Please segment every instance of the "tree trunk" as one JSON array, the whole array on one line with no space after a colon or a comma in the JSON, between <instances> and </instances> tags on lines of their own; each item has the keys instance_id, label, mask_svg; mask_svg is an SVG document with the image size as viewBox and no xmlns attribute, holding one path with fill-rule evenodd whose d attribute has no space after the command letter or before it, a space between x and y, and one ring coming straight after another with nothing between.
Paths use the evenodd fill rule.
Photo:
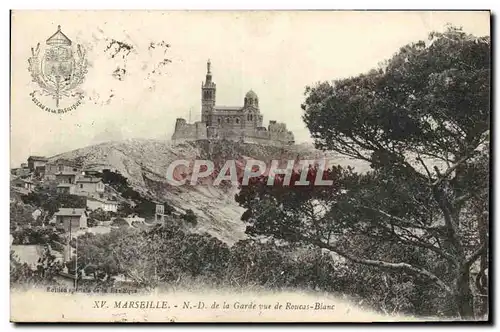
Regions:
<instances>
[{"instance_id":1,"label":"tree trunk","mask_svg":"<svg viewBox=\"0 0 500 332\"><path fill-rule=\"evenodd\" d=\"M485 295L480 301L478 313L480 316L484 316L488 314L488 280L485 272L488 267L488 250L485 250L480 259L480 270L478 275L476 279L476 285L477 291L481 294ZM484 209L479 209L480 215L478 221L478 225L480 244L488 247L488 220L489 216L488 211L488 207L484 207Z\"/></svg>"},{"instance_id":2,"label":"tree trunk","mask_svg":"<svg viewBox=\"0 0 500 332\"><path fill-rule=\"evenodd\" d=\"M461 270L458 278L456 282L456 294L455 298L458 313L462 319L474 319L474 304L473 295L470 287L469 272L468 268L465 270Z\"/></svg>"}]
</instances>

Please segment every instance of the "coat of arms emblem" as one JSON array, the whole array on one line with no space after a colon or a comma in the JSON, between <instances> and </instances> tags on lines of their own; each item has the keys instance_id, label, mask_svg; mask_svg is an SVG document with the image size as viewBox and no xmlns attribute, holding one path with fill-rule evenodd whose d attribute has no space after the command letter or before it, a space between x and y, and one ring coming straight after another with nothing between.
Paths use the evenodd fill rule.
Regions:
<instances>
[{"instance_id":1,"label":"coat of arms emblem","mask_svg":"<svg viewBox=\"0 0 500 332\"><path fill-rule=\"evenodd\" d=\"M56 113L64 113L77 107L80 103L82 97L82 91L75 91L83 81L87 72L87 63L85 51L81 45L76 45L76 55L72 46L72 42L62 31L59 25L57 31L50 37L46 41L47 48L45 50L44 54L40 56L40 43L37 44L36 48L31 48L32 54L28 61L33 83L37 83L40 89L38 92L41 96L50 96L55 102L55 110L42 104L35 96L35 92L32 93L33 101L41 108ZM77 103L68 104L68 107L61 106L61 102L65 96L70 99L77 99Z\"/></svg>"}]
</instances>

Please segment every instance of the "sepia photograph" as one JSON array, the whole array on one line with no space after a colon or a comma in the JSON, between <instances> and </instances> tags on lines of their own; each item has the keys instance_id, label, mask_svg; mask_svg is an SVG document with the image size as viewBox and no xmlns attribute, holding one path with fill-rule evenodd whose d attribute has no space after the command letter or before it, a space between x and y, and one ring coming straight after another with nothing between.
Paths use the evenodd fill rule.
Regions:
<instances>
[{"instance_id":1,"label":"sepia photograph","mask_svg":"<svg viewBox=\"0 0 500 332\"><path fill-rule=\"evenodd\" d=\"M490 11L203 10L11 10L10 19L10 321L17 323L113 323L246 323L491 322L490 236L492 60Z\"/></svg>"}]
</instances>

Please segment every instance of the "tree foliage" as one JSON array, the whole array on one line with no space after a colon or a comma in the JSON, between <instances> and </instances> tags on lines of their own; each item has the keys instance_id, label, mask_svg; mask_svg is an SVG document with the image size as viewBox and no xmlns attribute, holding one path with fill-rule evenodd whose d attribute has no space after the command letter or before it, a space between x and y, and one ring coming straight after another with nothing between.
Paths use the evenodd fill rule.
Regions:
<instances>
[{"instance_id":1,"label":"tree foliage","mask_svg":"<svg viewBox=\"0 0 500 332\"><path fill-rule=\"evenodd\" d=\"M34 222L31 210L27 205L21 203L15 202L10 202L10 225L11 229L15 229L16 226L25 226L30 224Z\"/></svg>"},{"instance_id":2,"label":"tree foliage","mask_svg":"<svg viewBox=\"0 0 500 332\"><path fill-rule=\"evenodd\" d=\"M30 284L49 284L53 282L55 277L62 269L62 264L55 259L57 258L50 253L47 247L45 247L41 256L34 267L29 266L27 263L22 263L12 249L10 252L10 281L11 285Z\"/></svg>"},{"instance_id":3,"label":"tree foliage","mask_svg":"<svg viewBox=\"0 0 500 332\"><path fill-rule=\"evenodd\" d=\"M35 191L30 193L26 195L21 196L23 203L32 205L41 208L43 211L43 220L47 221L61 208L86 208L86 198L81 196L59 193L56 192L55 188L50 188L48 190L43 189L39 191Z\"/></svg>"},{"instance_id":4,"label":"tree foliage","mask_svg":"<svg viewBox=\"0 0 500 332\"><path fill-rule=\"evenodd\" d=\"M471 267L479 257L487 256L487 215L490 104L489 100L490 64L490 40L469 35L451 26L445 33L432 33L427 41L421 41L404 46L383 67L355 77L317 84L306 89L303 118L318 148L370 163L372 170L365 174L357 174L350 169L332 168L336 181L329 189L312 187L271 187L259 184L243 187L237 199L246 210L242 219L248 223L247 233L258 235L270 235L281 239L312 244L332 251L356 263L406 274L433 284L452 299L455 313L463 317L474 316L473 293ZM381 248L391 245L408 254L399 257L377 250L357 251L369 237ZM413 259L415 252L424 253L419 260ZM475 218L470 218L472 206L476 207Z\"/></svg>"},{"instance_id":5,"label":"tree foliage","mask_svg":"<svg viewBox=\"0 0 500 332\"><path fill-rule=\"evenodd\" d=\"M125 227L129 227L129 224L124 218L118 217L114 219L111 224L112 226Z\"/></svg>"},{"instance_id":6,"label":"tree foliage","mask_svg":"<svg viewBox=\"0 0 500 332\"><path fill-rule=\"evenodd\" d=\"M190 209L189 209L180 217L188 223L193 226L196 226L197 224L197 217L195 213Z\"/></svg>"},{"instance_id":7,"label":"tree foliage","mask_svg":"<svg viewBox=\"0 0 500 332\"><path fill-rule=\"evenodd\" d=\"M61 234L56 232L49 228L35 227L28 228L22 228L11 232L13 239L13 245L21 244L26 245L45 244L49 244L54 241L59 242L63 241Z\"/></svg>"},{"instance_id":8,"label":"tree foliage","mask_svg":"<svg viewBox=\"0 0 500 332\"><path fill-rule=\"evenodd\" d=\"M89 217L98 221L108 221L116 214L113 212L109 211L105 211L101 208L99 208L94 210L89 213Z\"/></svg>"},{"instance_id":9,"label":"tree foliage","mask_svg":"<svg viewBox=\"0 0 500 332\"><path fill-rule=\"evenodd\" d=\"M110 233L97 235L86 234L78 238L80 256L79 260L84 264L91 264L96 266L104 281L119 274L123 274L141 286L148 287L153 287L160 282L171 282L177 280L183 276L195 277L204 275L213 279L221 278L220 274L223 269L228 253L228 246L211 236L185 233L179 226L171 225L158 225L150 229L141 231L134 228L125 228L113 229Z\"/></svg>"},{"instance_id":10,"label":"tree foliage","mask_svg":"<svg viewBox=\"0 0 500 332\"><path fill-rule=\"evenodd\" d=\"M117 190L122 193L128 189L129 187L128 181L126 177L125 177L119 173L108 170L104 170L101 175L103 183L107 184L111 186Z\"/></svg>"}]
</instances>

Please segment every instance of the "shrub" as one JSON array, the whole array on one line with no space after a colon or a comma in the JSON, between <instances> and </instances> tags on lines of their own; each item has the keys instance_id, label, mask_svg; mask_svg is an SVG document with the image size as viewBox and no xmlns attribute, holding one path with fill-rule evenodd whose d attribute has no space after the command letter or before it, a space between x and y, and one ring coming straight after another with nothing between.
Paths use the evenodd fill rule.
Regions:
<instances>
[{"instance_id":1,"label":"shrub","mask_svg":"<svg viewBox=\"0 0 500 332\"><path fill-rule=\"evenodd\" d=\"M129 224L125 219L118 217L114 219L111 224L113 226L114 226L122 227L127 226L128 228Z\"/></svg>"},{"instance_id":2,"label":"shrub","mask_svg":"<svg viewBox=\"0 0 500 332\"><path fill-rule=\"evenodd\" d=\"M10 280L11 284L49 284L53 279L62 269L62 265L56 261L56 257L51 255L46 249L44 251L37 263L36 270L32 270L28 264L20 262L14 251L10 251Z\"/></svg>"},{"instance_id":3,"label":"shrub","mask_svg":"<svg viewBox=\"0 0 500 332\"><path fill-rule=\"evenodd\" d=\"M125 217L133 213L134 211L134 210L129 203L125 202L122 202L118 204L117 215L120 217Z\"/></svg>"},{"instance_id":4,"label":"shrub","mask_svg":"<svg viewBox=\"0 0 500 332\"><path fill-rule=\"evenodd\" d=\"M21 199L23 203L32 205L38 207L47 212L46 218L51 218L55 212L57 212L61 207L66 208L86 208L86 198L81 196L65 194L60 194L51 189L50 190L37 192L32 192L27 195L22 195Z\"/></svg>"},{"instance_id":5,"label":"shrub","mask_svg":"<svg viewBox=\"0 0 500 332\"><path fill-rule=\"evenodd\" d=\"M102 179L103 183L108 184L120 192L123 192L129 188L128 182L127 178L122 175L118 173L107 170L103 170L102 175Z\"/></svg>"},{"instance_id":6,"label":"shrub","mask_svg":"<svg viewBox=\"0 0 500 332\"><path fill-rule=\"evenodd\" d=\"M193 226L196 226L197 224L197 217L194 212L190 209L189 209L180 217L185 221Z\"/></svg>"},{"instance_id":7,"label":"shrub","mask_svg":"<svg viewBox=\"0 0 500 332\"><path fill-rule=\"evenodd\" d=\"M98 226L98 222L97 220L92 218L88 218L87 222L87 226L90 227L94 227Z\"/></svg>"},{"instance_id":8,"label":"shrub","mask_svg":"<svg viewBox=\"0 0 500 332\"><path fill-rule=\"evenodd\" d=\"M112 213L108 211L104 211L101 207L97 209L90 212L89 217L90 218L100 221L107 221L111 219L112 215Z\"/></svg>"},{"instance_id":9,"label":"shrub","mask_svg":"<svg viewBox=\"0 0 500 332\"><path fill-rule=\"evenodd\" d=\"M10 222L11 228L15 228L18 225L26 225L30 224L34 221L30 210L28 206L24 204L11 202L10 205Z\"/></svg>"},{"instance_id":10,"label":"shrub","mask_svg":"<svg viewBox=\"0 0 500 332\"><path fill-rule=\"evenodd\" d=\"M31 228L24 228L17 231L12 232L13 240L13 244L45 244L50 243L53 241L61 242L63 239L59 233L55 232L51 229L36 227Z\"/></svg>"}]
</instances>

